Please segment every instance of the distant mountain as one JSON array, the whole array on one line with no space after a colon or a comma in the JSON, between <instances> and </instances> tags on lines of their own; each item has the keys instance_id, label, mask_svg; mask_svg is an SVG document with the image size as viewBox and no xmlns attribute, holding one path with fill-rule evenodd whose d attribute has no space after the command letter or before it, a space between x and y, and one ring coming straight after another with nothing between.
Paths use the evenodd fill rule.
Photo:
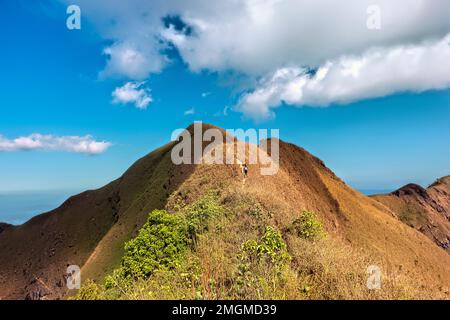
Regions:
<instances>
[{"instance_id":1,"label":"distant mountain","mask_svg":"<svg viewBox=\"0 0 450 320\"><path fill-rule=\"evenodd\" d=\"M409 184L389 194L372 196L374 198L384 204L388 207L398 216L400 220L424 234L442 248L450 254L450 176L446 176L438 180L426 189L416 184Z\"/></svg>"},{"instance_id":2,"label":"distant mountain","mask_svg":"<svg viewBox=\"0 0 450 320\"><path fill-rule=\"evenodd\" d=\"M68 265L79 265L82 269L82 280L92 279L99 282L121 264L125 242L136 236L153 209L165 209L173 213L180 208L194 203L212 191L216 193L226 213L209 232L214 232L209 238L199 237L196 246L190 249L193 261L197 261L200 275L201 288L195 294L208 298L217 298L234 288L237 258L244 242L261 236L268 225L281 233L291 259L288 266L292 286L280 288L279 298L365 299L382 298L450 298L450 256L426 236L397 219L403 216L380 202L384 196L368 197L350 188L319 160L300 147L280 141L280 169L275 176L262 176L259 171L261 165L249 165L249 176L244 178L239 165L172 164L171 151L176 142L169 143L137 161L120 178L97 190L87 191L70 198L59 208L36 217L21 226L9 228L0 233L0 299L58 299L66 297L65 274ZM302 209L316 213L328 235L322 242L305 242L292 233L297 218ZM384 291L371 291L366 288L366 268L371 265L379 266L387 278L383 281ZM433 201L421 196L423 205L437 211L448 199L442 186L436 186L427 191ZM172 298L184 298L175 290L171 290ZM396 291L398 280L406 285ZM387 195L386 199L398 199L397 195ZM259 296L244 295L243 298L254 298ZM203 124L203 130L214 126ZM241 143L234 140L233 146Z\"/></svg>"}]
</instances>

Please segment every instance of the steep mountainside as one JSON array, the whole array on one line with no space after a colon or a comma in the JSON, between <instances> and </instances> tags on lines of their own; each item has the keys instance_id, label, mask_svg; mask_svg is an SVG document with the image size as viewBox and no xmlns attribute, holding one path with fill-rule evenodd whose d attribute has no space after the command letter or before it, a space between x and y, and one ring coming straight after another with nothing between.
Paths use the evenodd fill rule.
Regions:
<instances>
[{"instance_id":1,"label":"steep mountainside","mask_svg":"<svg viewBox=\"0 0 450 320\"><path fill-rule=\"evenodd\" d=\"M389 194L372 196L374 198L384 204L392 210L399 217L401 221L423 233L433 241L440 247L450 253L450 175L438 180L426 189L416 184L409 184Z\"/></svg>"},{"instance_id":2,"label":"steep mountainside","mask_svg":"<svg viewBox=\"0 0 450 320\"><path fill-rule=\"evenodd\" d=\"M99 265L98 268L107 270L116 256L120 257L124 239L128 239L141 225L149 210L163 206L167 195L163 185L167 180L167 167L170 163L167 158L167 153L170 149L169 145L153 152L137 162L119 179L98 190L84 192L69 199L57 209L35 217L23 225L7 229L0 234L0 298L62 298L65 294L65 273L68 265L76 265L83 266L90 257L92 259L100 242L115 230L114 240L108 250L104 265Z\"/></svg>"},{"instance_id":3,"label":"steep mountainside","mask_svg":"<svg viewBox=\"0 0 450 320\"><path fill-rule=\"evenodd\" d=\"M226 227L234 231L223 234L223 242L215 244L213 238L204 250L215 250L204 255L204 260L200 259L202 268L210 269L213 256L221 266L232 260L243 241L254 235L261 228L253 224L269 223L282 231L293 259L291 263L296 272L306 272L310 281L321 281L323 286L337 284L340 278L353 279L354 273L347 254L353 252L367 261L360 270L363 275L368 264L379 265L384 273L407 279L417 294L405 294L405 297L449 298L450 274L450 256L420 232L402 223L394 212L381 203L350 188L327 168L323 162L297 146L280 141L280 170L273 176L260 176L260 165L250 165L248 178L244 178L239 165L173 165L170 155L174 143L169 143L139 160L119 179L98 190L88 191L69 199L59 208L34 218L23 225L7 229L0 234L0 299L17 298L61 299L67 294L64 277L67 266L74 264L82 267L82 278L100 280L120 264L124 242L135 236L153 209L165 209L172 213L181 204L191 204L212 190L219 192L223 204L232 204L233 212ZM300 209L316 212L326 229L331 250L324 252L321 246L313 247L307 260L320 259L320 278L313 279L317 270L301 270L306 253L299 242L286 233ZM263 208L269 215L263 219L243 209L241 204L251 200L254 208ZM354 293L350 287L339 289L339 295L328 298L346 298L371 297ZM342 262L337 277L332 279L324 261L331 264L335 258ZM327 298L325 290L309 297ZM442 196L442 188L432 192ZM399 297L387 293L384 298ZM365 279L357 280L365 285Z\"/></svg>"}]
</instances>

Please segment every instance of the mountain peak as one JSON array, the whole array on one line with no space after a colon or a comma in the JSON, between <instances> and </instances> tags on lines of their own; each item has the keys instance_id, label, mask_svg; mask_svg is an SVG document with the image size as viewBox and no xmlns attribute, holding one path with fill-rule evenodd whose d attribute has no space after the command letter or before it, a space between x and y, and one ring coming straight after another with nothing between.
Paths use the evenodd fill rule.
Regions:
<instances>
[{"instance_id":1,"label":"mountain peak","mask_svg":"<svg viewBox=\"0 0 450 320\"><path fill-rule=\"evenodd\" d=\"M418 195L422 197L426 197L428 195L426 189L419 185L417 184L411 183L404 186L393 192L391 193L399 197L401 196L408 195Z\"/></svg>"},{"instance_id":2,"label":"mountain peak","mask_svg":"<svg viewBox=\"0 0 450 320\"><path fill-rule=\"evenodd\" d=\"M215 125L203 122L193 122L195 123L191 123L185 130L189 131L192 135L193 134L196 127L197 126L201 127L201 132L202 134L206 131L210 129L214 129L218 130L224 135L226 134L226 130L222 128Z\"/></svg>"}]
</instances>

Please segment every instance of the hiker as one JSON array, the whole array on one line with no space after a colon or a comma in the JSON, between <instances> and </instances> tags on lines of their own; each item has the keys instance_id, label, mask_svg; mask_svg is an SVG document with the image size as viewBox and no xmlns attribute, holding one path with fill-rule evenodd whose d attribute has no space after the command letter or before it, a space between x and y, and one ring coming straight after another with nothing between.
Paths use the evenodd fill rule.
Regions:
<instances>
[{"instance_id":1,"label":"hiker","mask_svg":"<svg viewBox=\"0 0 450 320\"><path fill-rule=\"evenodd\" d=\"M247 177L248 173L248 168L247 164L244 164L243 169L244 176Z\"/></svg>"}]
</instances>

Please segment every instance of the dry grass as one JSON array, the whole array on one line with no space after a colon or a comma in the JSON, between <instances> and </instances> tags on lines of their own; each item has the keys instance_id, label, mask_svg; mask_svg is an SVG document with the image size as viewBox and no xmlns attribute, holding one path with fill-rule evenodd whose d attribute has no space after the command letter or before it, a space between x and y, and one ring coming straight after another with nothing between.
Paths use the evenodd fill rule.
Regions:
<instances>
[{"instance_id":1,"label":"dry grass","mask_svg":"<svg viewBox=\"0 0 450 320\"><path fill-rule=\"evenodd\" d=\"M250 239L258 239L267 225L272 225L276 223L274 208L267 209L258 199L245 192L222 191L220 200L226 208L223 215L214 219L210 224L208 232L199 236L197 246L186 254L182 264L174 270L156 272L150 279L137 281L128 289L118 294L105 293L97 298L132 299L315 299L419 299L437 297L416 289L411 279L398 270L392 269L381 261L354 248L334 235L315 241L304 240L284 229L284 239L292 260L281 269L275 269L271 264L264 261L255 262L250 268L251 272L245 291L239 290L239 271L241 244ZM366 268L371 265L378 265L382 271L382 285L380 290L369 290L366 285L368 277Z\"/></svg>"},{"instance_id":2,"label":"dry grass","mask_svg":"<svg viewBox=\"0 0 450 320\"><path fill-rule=\"evenodd\" d=\"M198 166L169 194L165 209L174 213L203 197L210 190L215 190L226 210L222 216L213 220L208 232L199 236L196 247L187 253L184 263L174 270L158 272L149 279L135 282L133 286L113 298L130 299L370 299L448 299L450 279L450 257L421 234L405 225L393 216L391 211L379 203L349 188L318 160L303 150L283 143L280 150L282 156L280 171L276 176L262 177L257 166L250 166L249 178L243 180L239 166L216 166L206 165ZM280 270L275 270L264 261L255 262L251 267L251 275L244 296L239 288L239 257L242 244L248 240L257 240L263 235L266 226L273 226L282 233L292 260ZM302 210L316 212L329 236L324 239L315 241L300 239L289 231L292 223ZM370 265L377 265L382 270L381 290L368 290L366 283L368 278L367 269Z\"/></svg>"}]
</instances>

